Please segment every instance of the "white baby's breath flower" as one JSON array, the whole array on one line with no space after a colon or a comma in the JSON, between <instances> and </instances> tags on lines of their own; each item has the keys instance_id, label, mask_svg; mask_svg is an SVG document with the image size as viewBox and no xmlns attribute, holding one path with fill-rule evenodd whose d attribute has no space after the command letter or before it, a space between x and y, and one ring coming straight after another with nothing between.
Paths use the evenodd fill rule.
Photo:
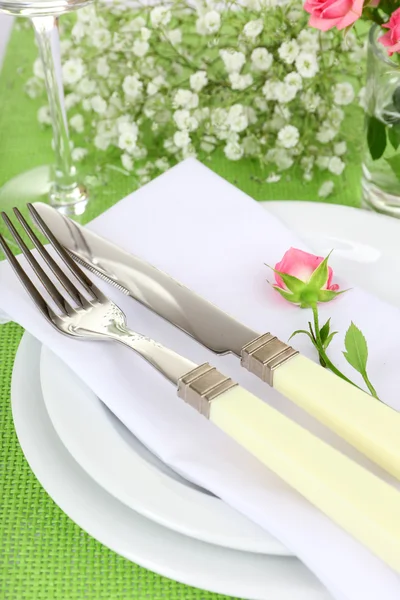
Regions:
<instances>
[{"instance_id":1,"label":"white baby's breath flower","mask_svg":"<svg viewBox=\"0 0 400 600\"><path fill-rule=\"evenodd\" d=\"M199 92L206 86L208 82L207 73L204 71L197 71L190 76L190 86L194 92Z\"/></svg>"},{"instance_id":2,"label":"white baby's breath flower","mask_svg":"<svg viewBox=\"0 0 400 600\"><path fill-rule=\"evenodd\" d=\"M207 34L213 34L219 31L221 24L221 17L219 12L213 10L208 12L201 18L204 29Z\"/></svg>"},{"instance_id":3,"label":"white baby's breath flower","mask_svg":"<svg viewBox=\"0 0 400 600\"><path fill-rule=\"evenodd\" d=\"M347 145L345 141L344 141L334 144L334 152L336 156L343 156L347 151Z\"/></svg>"},{"instance_id":4,"label":"white baby's breath flower","mask_svg":"<svg viewBox=\"0 0 400 600\"><path fill-rule=\"evenodd\" d=\"M182 40L182 31L178 28L171 30L167 30L166 35L169 41L175 46L181 44Z\"/></svg>"},{"instance_id":5,"label":"white baby's breath flower","mask_svg":"<svg viewBox=\"0 0 400 600\"><path fill-rule=\"evenodd\" d=\"M302 89L302 79L299 73L295 72L290 72L292 73L288 73L284 78L284 81L287 85L295 87L297 91Z\"/></svg>"},{"instance_id":6,"label":"white baby's breath flower","mask_svg":"<svg viewBox=\"0 0 400 600\"><path fill-rule=\"evenodd\" d=\"M300 137L299 130L294 126L290 125L286 125L280 130L278 134L278 138L279 144L285 148L292 148L297 145Z\"/></svg>"},{"instance_id":7,"label":"white baby's breath flower","mask_svg":"<svg viewBox=\"0 0 400 600\"><path fill-rule=\"evenodd\" d=\"M95 147L99 149L104 151L108 148L110 144L110 140L108 136L97 134L94 139L94 143Z\"/></svg>"},{"instance_id":8,"label":"white baby's breath flower","mask_svg":"<svg viewBox=\"0 0 400 600\"><path fill-rule=\"evenodd\" d=\"M82 115L80 114L76 114L70 118L69 123L72 129L78 133L82 133L84 130L84 119Z\"/></svg>"},{"instance_id":9,"label":"white baby's breath flower","mask_svg":"<svg viewBox=\"0 0 400 600\"><path fill-rule=\"evenodd\" d=\"M96 66L97 74L102 77L106 78L109 76L110 72L110 68L106 57L100 57L97 61Z\"/></svg>"},{"instance_id":10,"label":"white baby's breath flower","mask_svg":"<svg viewBox=\"0 0 400 600\"><path fill-rule=\"evenodd\" d=\"M133 162L132 158L129 154L125 153L124 152L121 156L121 161L123 168L130 172L133 170Z\"/></svg>"},{"instance_id":11,"label":"white baby's breath flower","mask_svg":"<svg viewBox=\"0 0 400 600\"><path fill-rule=\"evenodd\" d=\"M73 85L77 83L82 77L84 73L84 68L83 61L79 58L72 58L67 60L64 64L62 68L62 72L63 80L66 85Z\"/></svg>"},{"instance_id":12,"label":"white baby's breath flower","mask_svg":"<svg viewBox=\"0 0 400 600\"><path fill-rule=\"evenodd\" d=\"M76 22L71 31L71 35L75 42L80 43L85 36L86 30L84 24L78 21L79 22Z\"/></svg>"},{"instance_id":13,"label":"white baby's breath flower","mask_svg":"<svg viewBox=\"0 0 400 600\"><path fill-rule=\"evenodd\" d=\"M94 28L91 33L90 37L92 45L98 48L103 50L108 47L111 43L111 33L106 29L100 29Z\"/></svg>"},{"instance_id":14,"label":"white baby's breath flower","mask_svg":"<svg viewBox=\"0 0 400 600\"><path fill-rule=\"evenodd\" d=\"M333 128L329 122L323 122L319 130L316 135L316 139L321 143L326 144L324 143L328 143L333 140L336 136L338 132L337 130Z\"/></svg>"},{"instance_id":15,"label":"white baby's breath flower","mask_svg":"<svg viewBox=\"0 0 400 600\"><path fill-rule=\"evenodd\" d=\"M191 141L191 139L188 132L186 131L178 131L174 133L173 141L176 147L181 149L189 145Z\"/></svg>"},{"instance_id":16,"label":"white baby's breath flower","mask_svg":"<svg viewBox=\"0 0 400 600\"><path fill-rule=\"evenodd\" d=\"M237 104L232 106L229 110L227 115L226 122L231 131L238 133L243 131L247 128L248 124L248 119L245 113L244 108L241 104Z\"/></svg>"},{"instance_id":17,"label":"white baby's breath flower","mask_svg":"<svg viewBox=\"0 0 400 600\"><path fill-rule=\"evenodd\" d=\"M295 61L296 68L299 74L304 78L312 78L315 76L319 69L318 63L315 54L307 52L301 52L298 56Z\"/></svg>"},{"instance_id":18,"label":"white baby's breath flower","mask_svg":"<svg viewBox=\"0 0 400 600\"><path fill-rule=\"evenodd\" d=\"M49 107L50 106L46 105L41 107L38 111L37 116L39 123L49 125L53 124L52 123L52 121Z\"/></svg>"},{"instance_id":19,"label":"white baby's breath flower","mask_svg":"<svg viewBox=\"0 0 400 600\"><path fill-rule=\"evenodd\" d=\"M288 84L284 82L276 82L274 90L275 98L279 103L284 104L288 103L294 99L298 91L296 87Z\"/></svg>"},{"instance_id":20,"label":"white baby's breath flower","mask_svg":"<svg viewBox=\"0 0 400 600\"><path fill-rule=\"evenodd\" d=\"M257 96L254 100L254 104L258 109L261 112L266 112L268 108L268 103L267 105L266 99L260 96Z\"/></svg>"},{"instance_id":21,"label":"white baby's breath flower","mask_svg":"<svg viewBox=\"0 0 400 600\"><path fill-rule=\"evenodd\" d=\"M276 100L277 98L276 90L278 82L271 80L266 80L262 89L262 91L267 101L268 100Z\"/></svg>"},{"instance_id":22,"label":"white baby's breath flower","mask_svg":"<svg viewBox=\"0 0 400 600\"><path fill-rule=\"evenodd\" d=\"M197 108L199 100L197 94L192 92L191 90L179 89L175 94L173 102L174 107L178 108L182 108L191 109Z\"/></svg>"},{"instance_id":23,"label":"white baby's breath flower","mask_svg":"<svg viewBox=\"0 0 400 600\"><path fill-rule=\"evenodd\" d=\"M95 93L96 89L96 82L86 77L83 77L79 82L76 87L76 91L82 96L87 96L92 95Z\"/></svg>"},{"instance_id":24,"label":"white baby's breath flower","mask_svg":"<svg viewBox=\"0 0 400 600\"><path fill-rule=\"evenodd\" d=\"M262 19L258 19L250 21L244 26L243 31L244 36L252 40L253 40L260 35L260 34L263 30L264 26Z\"/></svg>"},{"instance_id":25,"label":"white baby's breath flower","mask_svg":"<svg viewBox=\"0 0 400 600\"><path fill-rule=\"evenodd\" d=\"M300 50L298 43L294 40L290 40L282 43L278 50L279 57L287 64L292 64L296 59L299 54Z\"/></svg>"},{"instance_id":26,"label":"white baby's breath flower","mask_svg":"<svg viewBox=\"0 0 400 600\"><path fill-rule=\"evenodd\" d=\"M314 53L319 50L319 32L312 30L308 28L304 28L300 33L297 38L297 40L301 47L302 51Z\"/></svg>"},{"instance_id":27,"label":"white baby's breath flower","mask_svg":"<svg viewBox=\"0 0 400 600\"><path fill-rule=\"evenodd\" d=\"M229 76L230 83L233 90L243 90L251 86L253 82L253 78L251 74L242 75L238 73L230 73Z\"/></svg>"},{"instance_id":28,"label":"white baby's breath flower","mask_svg":"<svg viewBox=\"0 0 400 600\"><path fill-rule=\"evenodd\" d=\"M236 161L241 159L243 157L244 151L242 147L239 143L235 142L228 142L224 148L224 153L227 158L232 161Z\"/></svg>"},{"instance_id":29,"label":"white baby's breath flower","mask_svg":"<svg viewBox=\"0 0 400 600\"><path fill-rule=\"evenodd\" d=\"M320 187L318 192L318 196L322 198L326 198L327 197L332 193L334 188L334 184L331 180L326 180Z\"/></svg>"},{"instance_id":30,"label":"white baby's breath flower","mask_svg":"<svg viewBox=\"0 0 400 600\"><path fill-rule=\"evenodd\" d=\"M307 112L312 113L314 114L321 102L321 98L320 96L309 89L301 95L301 100L307 111Z\"/></svg>"},{"instance_id":31,"label":"white baby's breath flower","mask_svg":"<svg viewBox=\"0 0 400 600\"><path fill-rule=\"evenodd\" d=\"M123 90L128 98L134 99L138 97L141 93L143 88L143 84L137 75L129 75L124 78L122 86Z\"/></svg>"},{"instance_id":32,"label":"white baby's breath flower","mask_svg":"<svg viewBox=\"0 0 400 600\"><path fill-rule=\"evenodd\" d=\"M355 95L354 89L351 83L347 82L341 82L343 83L338 83L333 86L333 99L336 105L347 105L354 101Z\"/></svg>"},{"instance_id":33,"label":"white baby's breath flower","mask_svg":"<svg viewBox=\"0 0 400 600\"><path fill-rule=\"evenodd\" d=\"M160 26L167 26L171 19L171 12L169 8L162 6L155 6L150 13L151 24L156 28Z\"/></svg>"},{"instance_id":34,"label":"white baby's breath flower","mask_svg":"<svg viewBox=\"0 0 400 600\"><path fill-rule=\"evenodd\" d=\"M92 111L91 102L89 98L84 98L81 105L83 110L86 112Z\"/></svg>"},{"instance_id":35,"label":"white baby's breath flower","mask_svg":"<svg viewBox=\"0 0 400 600\"><path fill-rule=\"evenodd\" d=\"M320 170L325 170L328 168L329 162L331 158L330 156L322 155L318 155L316 159L315 163Z\"/></svg>"},{"instance_id":36,"label":"white baby's breath flower","mask_svg":"<svg viewBox=\"0 0 400 600\"><path fill-rule=\"evenodd\" d=\"M343 110L338 107L334 107L328 112L327 117L327 121L332 124L333 128L339 128L345 116L345 114Z\"/></svg>"},{"instance_id":37,"label":"white baby's breath flower","mask_svg":"<svg viewBox=\"0 0 400 600\"><path fill-rule=\"evenodd\" d=\"M146 23L145 19L142 17L137 17L127 22L121 29L121 31L125 32L126 31L137 32L141 31L141 29L145 27Z\"/></svg>"},{"instance_id":38,"label":"white baby's breath flower","mask_svg":"<svg viewBox=\"0 0 400 600\"><path fill-rule=\"evenodd\" d=\"M117 127L118 134L128 134L136 139L138 138L139 133L139 129L136 123L131 121L128 115L118 118L116 123Z\"/></svg>"},{"instance_id":39,"label":"white baby's breath flower","mask_svg":"<svg viewBox=\"0 0 400 600\"><path fill-rule=\"evenodd\" d=\"M333 156L330 160L328 166L328 170L332 173L336 175L341 175L345 167L345 163L337 156Z\"/></svg>"},{"instance_id":40,"label":"white baby's breath flower","mask_svg":"<svg viewBox=\"0 0 400 600\"><path fill-rule=\"evenodd\" d=\"M151 35L151 30L146 27L141 27L140 32L141 39L144 41L148 41L150 39Z\"/></svg>"},{"instance_id":41,"label":"white baby's breath flower","mask_svg":"<svg viewBox=\"0 0 400 600\"><path fill-rule=\"evenodd\" d=\"M137 135L134 131L126 130L119 135L118 142L118 147L123 150L130 154L131 154L137 145Z\"/></svg>"},{"instance_id":42,"label":"white baby's breath flower","mask_svg":"<svg viewBox=\"0 0 400 600\"><path fill-rule=\"evenodd\" d=\"M293 159L289 153L285 149L277 148L275 154L274 161L279 171L280 170L281 171L289 169L293 164Z\"/></svg>"},{"instance_id":43,"label":"white baby's breath flower","mask_svg":"<svg viewBox=\"0 0 400 600\"><path fill-rule=\"evenodd\" d=\"M34 61L33 68L33 72L35 76L39 79L44 80L44 72L42 60L38 58Z\"/></svg>"},{"instance_id":44,"label":"white baby's breath flower","mask_svg":"<svg viewBox=\"0 0 400 600\"><path fill-rule=\"evenodd\" d=\"M84 157L88 154L88 150L85 148L77 147L72 150L71 155L73 162L78 162L82 161Z\"/></svg>"},{"instance_id":45,"label":"white baby's breath flower","mask_svg":"<svg viewBox=\"0 0 400 600\"><path fill-rule=\"evenodd\" d=\"M186 109L177 109L173 115L174 120L177 126L181 130L192 131L196 130L198 126L198 122L196 118Z\"/></svg>"},{"instance_id":46,"label":"white baby's breath flower","mask_svg":"<svg viewBox=\"0 0 400 600\"><path fill-rule=\"evenodd\" d=\"M276 183L280 181L281 177L282 176L273 172L266 178L266 183Z\"/></svg>"},{"instance_id":47,"label":"white baby's breath flower","mask_svg":"<svg viewBox=\"0 0 400 600\"><path fill-rule=\"evenodd\" d=\"M143 57L148 52L149 48L150 47L148 41L138 39L134 41L134 43L132 49L133 54L138 57Z\"/></svg>"},{"instance_id":48,"label":"white baby's breath flower","mask_svg":"<svg viewBox=\"0 0 400 600\"><path fill-rule=\"evenodd\" d=\"M169 169L170 165L167 159L165 158L160 158L155 161L155 167L161 171L165 171Z\"/></svg>"},{"instance_id":49,"label":"white baby's breath flower","mask_svg":"<svg viewBox=\"0 0 400 600\"><path fill-rule=\"evenodd\" d=\"M239 73L246 61L245 55L241 52L234 51L222 49L219 53L222 60L224 64L225 68L228 73Z\"/></svg>"},{"instance_id":50,"label":"white baby's breath flower","mask_svg":"<svg viewBox=\"0 0 400 600\"><path fill-rule=\"evenodd\" d=\"M269 70L273 62L273 55L265 48L261 47L259 48L255 48L252 52L251 56L252 66L255 70L264 71Z\"/></svg>"},{"instance_id":51,"label":"white baby's breath flower","mask_svg":"<svg viewBox=\"0 0 400 600\"><path fill-rule=\"evenodd\" d=\"M101 115L105 113L107 108L107 104L105 100L99 95L97 95L91 98L91 106L93 110L97 113Z\"/></svg>"}]
</instances>

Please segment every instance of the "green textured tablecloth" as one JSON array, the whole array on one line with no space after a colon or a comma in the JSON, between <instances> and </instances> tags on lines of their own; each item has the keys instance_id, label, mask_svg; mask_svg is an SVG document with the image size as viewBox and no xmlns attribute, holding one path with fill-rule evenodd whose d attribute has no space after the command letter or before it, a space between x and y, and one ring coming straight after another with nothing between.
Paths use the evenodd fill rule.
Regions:
<instances>
[{"instance_id":1,"label":"green textured tablecloth","mask_svg":"<svg viewBox=\"0 0 400 600\"><path fill-rule=\"evenodd\" d=\"M10 324L0 326L0 600L129 600L133 599L148 600L202 600L222 598L163 578L127 561L101 545L75 525L52 501L33 475L20 449L13 426L10 404L10 385L14 357L23 332L18 325ZM30 75L35 51L32 33L26 29L13 32L0 78L0 185L14 175L38 165L51 162L50 130L40 128L36 120L36 111L43 101L32 101L23 92L24 83ZM316 200L319 181L306 186L295 179L272 185L261 183L262 175L257 164L250 161L243 164L231 163L218 156L207 165L257 199L281 199ZM111 171L108 185L95 191L84 219L90 219L132 191L132 181L127 177ZM359 206L359 157L353 150L352 162L330 202ZM96 156L90 156L84 168L89 174L96 163ZM361 115L357 115L357 124L361 133Z\"/></svg>"}]
</instances>

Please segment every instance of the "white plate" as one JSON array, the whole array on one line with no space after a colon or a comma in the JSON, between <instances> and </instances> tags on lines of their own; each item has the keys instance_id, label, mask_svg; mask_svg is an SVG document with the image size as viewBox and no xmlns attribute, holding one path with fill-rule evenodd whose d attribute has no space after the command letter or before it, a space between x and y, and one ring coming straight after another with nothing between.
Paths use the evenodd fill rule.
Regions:
<instances>
[{"instance_id":1,"label":"white plate","mask_svg":"<svg viewBox=\"0 0 400 600\"><path fill-rule=\"evenodd\" d=\"M73 459L57 436L46 411L41 392L39 373L40 344L29 335L25 335L18 350L13 373L11 397L14 422L21 447L34 473L47 492L66 514L93 537L122 556L144 567L180 582L223 594L258 600L333 600L328 593L308 570L295 558L265 556L223 548L195 540L164 528L136 513L119 502L94 482Z\"/></svg>"},{"instance_id":2,"label":"white plate","mask_svg":"<svg viewBox=\"0 0 400 600\"><path fill-rule=\"evenodd\" d=\"M175 531L204 541L239 550L275 554L290 554L280 543L222 502L184 481L155 457L121 424L80 380L54 355L47 349L43 349L41 368L43 394L48 412L59 437L75 459L95 481L124 504L156 522ZM400 290L393 286L382 285L390 272L400 274L400 262L398 258L400 249L399 222L377 214L341 206L299 202L269 202L264 206L281 218L316 251L324 255L335 247L330 263L358 285L390 301L399 302Z\"/></svg>"},{"instance_id":3,"label":"white plate","mask_svg":"<svg viewBox=\"0 0 400 600\"><path fill-rule=\"evenodd\" d=\"M54 354L43 346L41 356L41 382L44 401L54 428L67 449L82 468L102 487L127 506L159 524L178 532L200 540L238 550L288 556L293 555L269 534L214 496L184 480L150 452L107 408L81 380Z\"/></svg>"}]
</instances>

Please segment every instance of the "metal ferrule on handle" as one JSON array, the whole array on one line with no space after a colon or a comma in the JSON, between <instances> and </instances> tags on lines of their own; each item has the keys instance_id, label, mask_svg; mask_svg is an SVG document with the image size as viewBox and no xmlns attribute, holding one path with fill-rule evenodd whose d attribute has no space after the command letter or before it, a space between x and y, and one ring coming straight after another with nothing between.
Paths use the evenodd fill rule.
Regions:
<instances>
[{"instance_id":1,"label":"metal ferrule on handle","mask_svg":"<svg viewBox=\"0 0 400 600\"><path fill-rule=\"evenodd\" d=\"M270 333L266 333L252 341L243 347L241 355L241 365L273 387L273 379L274 371L283 364L298 354L298 351L289 346Z\"/></svg>"}]
</instances>

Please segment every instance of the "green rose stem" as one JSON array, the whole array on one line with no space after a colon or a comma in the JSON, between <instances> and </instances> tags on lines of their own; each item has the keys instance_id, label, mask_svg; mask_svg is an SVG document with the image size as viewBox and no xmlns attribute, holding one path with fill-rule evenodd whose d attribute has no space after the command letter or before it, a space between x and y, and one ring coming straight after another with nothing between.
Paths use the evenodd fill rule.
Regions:
<instances>
[{"instance_id":1,"label":"green rose stem","mask_svg":"<svg viewBox=\"0 0 400 600\"><path fill-rule=\"evenodd\" d=\"M324 366L328 368L335 374L347 382L353 385L359 389L362 389L358 386L337 369L326 354L321 338L320 333L319 319L318 310L316 305L309 306L311 307L313 313L314 323L315 332L313 332L316 340L316 348L319 353L320 357L325 364Z\"/></svg>"}]
</instances>

